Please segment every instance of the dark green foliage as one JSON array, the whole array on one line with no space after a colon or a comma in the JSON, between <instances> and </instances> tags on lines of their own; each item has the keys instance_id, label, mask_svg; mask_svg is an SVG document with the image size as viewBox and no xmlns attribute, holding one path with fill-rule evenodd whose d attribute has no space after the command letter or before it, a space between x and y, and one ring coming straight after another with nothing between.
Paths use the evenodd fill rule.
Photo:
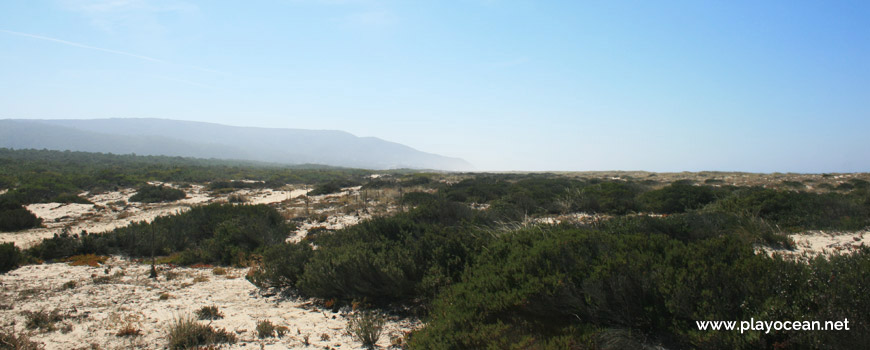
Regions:
<instances>
[{"instance_id":1,"label":"dark green foliage","mask_svg":"<svg viewBox=\"0 0 870 350\"><path fill-rule=\"evenodd\" d=\"M595 231L564 228L532 228L504 235L488 247L465 272L461 281L447 288L434 302L426 326L411 337L410 348L535 348L550 349L601 346L606 342L661 344L668 348L755 349L789 345L798 348L817 348L824 345L842 349L860 347L867 342L868 277L864 270L870 262L870 248L856 254L816 259L807 264L755 254L751 245L735 236L721 236L684 243L659 234L611 234ZM747 320L751 318L769 320L849 320L862 328L849 332L778 332L698 331L695 320ZM615 337L614 329L627 329L640 338Z\"/></svg>"},{"instance_id":2,"label":"dark green foliage","mask_svg":"<svg viewBox=\"0 0 870 350\"><path fill-rule=\"evenodd\" d=\"M407 301L434 296L440 288L455 281L471 257L479 251L488 238L487 234L468 234L468 226L486 224L482 215L461 204L440 200L422 204L410 212L387 218L376 218L330 234L319 235L315 240L318 249L312 251L306 242L269 249L263 257L262 275L254 274L259 285L294 286L304 295L348 300L365 299L377 302Z\"/></svg>"},{"instance_id":3,"label":"dark green foliage","mask_svg":"<svg viewBox=\"0 0 870 350\"><path fill-rule=\"evenodd\" d=\"M487 203L493 200L500 198L508 193L508 183L503 180L492 177L479 176L471 179L467 179L453 185L446 189L446 198L453 201L472 203Z\"/></svg>"},{"instance_id":4,"label":"dark green foliage","mask_svg":"<svg viewBox=\"0 0 870 350\"><path fill-rule=\"evenodd\" d=\"M713 188L706 186L697 186L681 182L676 182L661 189L645 192L639 198L640 201L647 210L656 213L664 213L666 214L679 213L700 208L716 200L718 195Z\"/></svg>"},{"instance_id":5,"label":"dark green foliage","mask_svg":"<svg viewBox=\"0 0 870 350\"><path fill-rule=\"evenodd\" d=\"M615 214L619 215L638 211L640 207L637 198L641 191L641 188L634 184L622 182L605 182L584 187L575 194L572 205L572 211Z\"/></svg>"},{"instance_id":6,"label":"dark green foliage","mask_svg":"<svg viewBox=\"0 0 870 350\"><path fill-rule=\"evenodd\" d=\"M424 192L408 192L403 195L402 201L405 205L409 205L414 206L438 200L436 195Z\"/></svg>"},{"instance_id":7,"label":"dark green foliage","mask_svg":"<svg viewBox=\"0 0 870 350\"><path fill-rule=\"evenodd\" d=\"M158 186L146 185L139 188L136 194L130 197L128 201L135 202L151 203L164 202L170 202L185 198L186 194L181 190L162 185Z\"/></svg>"},{"instance_id":8,"label":"dark green foliage","mask_svg":"<svg viewBox=\"0 0 870 350\"><path fill-rule=\"evenodd\" d=\"M164 217L159 217L150 223L140 222L99 235L71 235L65 232L28 249L28 254L43 260L58 259L81 254L97 254L101 255L120 254L137 257L150 256L152 247L157 255L169 255L173 253L181 253L176 263L187 264L200 263L243 264L252 253L259 253L266 247L282 243L290 231L279 213L274 209L264 205L243 205L211 204L192 208L187 212Z\"/></svg>"},{"instance_id":9,"label":"dark green foliage","mask_svg":"<svg viewBox=\"0 0 870 350\"><path fill-rule=\"evenodd\" d=\"M870 224L870 209L863 202L863 198L853 195L833 193L818 194L814 193L786 191L758 188L744 188L733 192L727 197L713 204L709 210L725 212L754 217L759 217L788 231L807 229L842 229L847 230L863 228Z\"/></svg>"},{"instance_id":10,"label":"dark green foliage","mask_svg":"<svg viewBox=\"0 0 870 350\"><path fill-rule=\"evenodd\" d=\"M4 195L5 196L0 196L0 232L9 231L17 231L31 228L38 227L42 224L42 220L21 205Z\"/></svg>"},{"instance_id":11,"label":"dark green foliage","mask_svg":"<svg viewBox=\"0 0 870 350\"><path fill-rule=\"evenodd\" d=\"M311 196L329 194L341 192L341 188L356 186L360 184L356 181L344 180L334 180L318 185L307 194Z\"/></svg>"},{"instance_id":12,"label":"dark green foliage","mask_svg":"<svg viewBox=\"0 0 870 350\"><path fill-rule=\"evenodd\" d=\"M283 288L295 286L303 272L305 266L314 254L312 247L309 243L304 241L299 243L284 243L268 247L264 252L262 258L263 263L251 274L247 276L248 280L257 286L262 288L273 287Z\"/></svg>"},{"instance_id":13,"label":"dark green foliage","mask_svg":"<svg viewBox=\"0 0 870 350\"><path fill-rule=\"evenodd\" d=\"M181 183L202 183L209 182L228 183L234 179L248 179L264 182L251 184L255 187L260 186L279 187L285 184L308 184L332 181L352 182L369 175L372 171L307 165L293 166L280 166L262 163L198 159L177 157L121 155L79 152L39 150L13 150L0 147L0 187L11 188L7 195L16 202L25 204L51 202L90 203L77 195L84 191L116 190L121 187L141 186L150 181ZM231 182L232 186L247 186L242 182Z\"/></svg>"},{"instance_id":14,"label":"dark green foliage","mask_svg":"<svg viewBox=\"0 0 870 350\"><path fill-rule=\"evenodd\" d=\"M14 245L14 243L0 243L0 273L4 273L11 270L15 269L22 261L22 256L19 248Z\"/></svg>"}]
</instances>

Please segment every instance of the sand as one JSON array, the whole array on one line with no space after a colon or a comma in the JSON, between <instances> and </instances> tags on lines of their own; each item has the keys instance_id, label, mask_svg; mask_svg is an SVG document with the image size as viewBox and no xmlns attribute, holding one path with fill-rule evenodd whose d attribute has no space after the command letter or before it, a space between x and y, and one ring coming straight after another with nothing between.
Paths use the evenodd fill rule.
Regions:
<instances>
[{"instance_id":1,"label":"sand","mask_svg":"<svg viewBox=\"0 0 870 350\"><path fill-rule=\"evenodd\" d=\"M839 254L849 254L865 246L870 245L870 229L849 232L813 230L789 235L796 245L795 250L776 249L764 246L763 250L769 254L780 254L788 258L806 259L820 255Z\"/></svg>"},{"instance_id":2,"label":"sand","mask_svg":"<svg viewBox=\"0 0 870 350\"><path fill-rule=\"evenodd\" d=\"M345 308L337 312L321 309L308 300L264 295L244 278L246 269L226 268L227 275L215 275L210 268L174 268L162 267L161 276L156 281L148 278L149 266L119 257L111 257L103 267L71 266L66 263L57 263L25 266L0 276L0 325L9 330L14 323L14 330L24 331L25 318L21 311L58 310L69 317L56 326L60 329L54 332L28 331L32 339L45 344L46 349L70 349L87 347L91 344L97 344L103 349L130 348L161 348L167 345L167 326L174 317L191 313L203 306L216 305L226 317L211 322L212 327L223 328L238 335L239 342L228 349L252 349L319 348L362 349L361 343L355 342L345 331L351 309ZM378 345L388 348L392 337L400 337L405 333L421 325L417 319L404 319L390 316ZM255 328L258 320L268 320L276 325L289 327L288 334L280 338L258 339ZM131 339L116 336L118 330L127 324L141 331L142 335ZM68 290L62 286L72 280L77 284ZM170 271L177 276L168 282L165 275ZM159 298L164 292L170 296L165 301ZM306 347L303 340L307 334L310 346ZM101 283L94 277L109 280ZM72 327L63 331L64 325Z\"/></svg>"}]
</instances>

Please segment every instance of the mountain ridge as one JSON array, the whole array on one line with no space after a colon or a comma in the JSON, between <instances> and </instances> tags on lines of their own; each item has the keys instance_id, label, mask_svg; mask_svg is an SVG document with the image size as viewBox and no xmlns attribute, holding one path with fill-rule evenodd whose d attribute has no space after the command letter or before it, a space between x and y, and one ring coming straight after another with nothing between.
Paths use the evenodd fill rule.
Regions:
<instances>
[{"instance_id":1,"label":"mountain ridge","mask_svg":"<svg viewBox=\"0 0 870 350\"><path fill-rule=\"evenodd\" d=\"M471 165L463 160L420 151L408 146L374 137L359 137L347 132L338 130L318 130L229 126L215 123L151 118L112 118L104 119L0 119L0 147L49 149L94 152L128 153L206 158L247 160L287 164L320 164L345 167L380 169L408 168L446 170L451 171L472 169Z\"/></svg>"}]
</instances>

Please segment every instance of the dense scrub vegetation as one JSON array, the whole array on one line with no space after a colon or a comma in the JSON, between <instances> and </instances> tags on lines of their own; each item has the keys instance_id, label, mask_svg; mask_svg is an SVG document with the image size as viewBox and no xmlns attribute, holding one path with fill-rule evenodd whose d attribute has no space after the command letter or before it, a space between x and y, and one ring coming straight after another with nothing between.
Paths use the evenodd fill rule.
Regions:
<instances>
[{"instance_id":1,"label":"dense scrub vegetation","mask_svg":"<svg viewBox=\"0 0 870 350\"><path fill-rule=\"evenodd\" d=\"M870 247L850 255L817 257L801 262L755 252L758 244L788 248L793 244L784 233L813 229L857 230L870 226L870 190L864 181L847 181L824 193L803 192L800 183L783 185L789 189L728 186L716 181L659 183L559 177L550 174L456 176L460 180L450 185L436 180L436 174L414 174L365 180L363 173L323 170L311 195L332 193L350 184L363 184L364 189L389 189L401 197L400 212L390 217L378 217L337 231L315 230L299 243L284 243L291 228L276 210L266 206L212 204L147 223L137 223L100 235L65 232L21 253L13 245L0 245L0 254L15 260L0 260L0 267L13 268L22 261L59 259L79 254L122 254L135 257L162 256L175 263L247 264L258 259L259 263L247 278L257 286L285 289L302 296L329 300L331 305L349 304L355 301L378 306L401 306L423 316L427 325L409 336L408 347L422 349L508 348L527 349L639 348L660 345L670 349L862 348L870 339ZM213 190L266 186L268 182L292 183L299 170L246 168L229 165L181 165L164 174L158 169L174 160L115 156L131 165L130 172L103 183L140 185L146 180L171 181L207 180ZM759 331L698 331L695 320L747 320L850 320L851 331ZM578 212L599 214L594 222L535 225L528 219ZM14 189L6 195L22 197L29 185L19 178L29 166L0 175L0 182ZM63 180L72 187L23 198L42 199L87 188L75 182ZM93 173L60 172L66 180ZM259 179L259 183L227 181L234 178ZM41 154L49 158L67 156L65 152ZM240 172L223 176L214 168Z\"/></svg>"},{"instance_id":2,"label":"dense scrub vegetation","mask_svg":"<svg viewBox=\"0 0 870 350\"><path fill-rule=\"evenodd\" d=\"M640 233L615 235L593 230L561 227L522 229L497 239L464 273L461 282L451 286L434 301L428 324L411 338L412 348L433 349L462 348L599 348L606 342L618 341L630 348L640 348L642 343L663 345L667 348L751 349L762 348L857 348L868 342L870 297L866 295L869 278L865 272L870 265L870 251L866 248L854 255L816 258L807 264L754 253L751 245L735 236L723 236L687 242L672 239L666 235ZM849 320L853 327L849 332L780 332L698 331L696 320L750 320Z\"/></svg>"},{"instance_id":3,"label":"dense scrub vegetation","mask_svg":"<svg viewBox=\"0 0 870 350\"><path fill-rule=\"evenodd\" d=\"M42 242L26 251L29 256L43 260L54 260L82 254L122 254L134 257L147 257L153 253L158 256L173 255L172 262L183 264L204 263L245 265L253 254L262 252L264 248L284 241L291 230L279 213L274 209L264 205L245 205L211 204L193 208L183 213L157 218L150 223L140 222L103 234L94 235L83 232L79 234L63 233Z\"/></svg>"},{"instance_id":4,"label":"dense scrub vegetation","mask_svg":"<svg viewBox=\"0 0 870 350\"><path fill-rule=\"evenodd\" d=\"M144 185L139 188L136 194L130 197L128 201L135 202L149 203L166 202L170 202L185 198L186 194L181 190L162 185L158 186L150 185Z\"/></svg>"},{"instance_id":5,"label":"dense scrub vegetation","mask_svg":"<svg viewBox=\"0 0 870 350\"><path fill-rule=\"evenodd\" d=\"M287 243L270 248L265 252L262 267L250 280L261 286L296 287L302 295L350 300L365 299L375 303L384 303L398 301L415 302L435 295L440 288L456 281L470 258L477 254L487 240L486 234L479 236L466 234L468 227L485 223L487 219L482 214L457 203L445 201L432 201L409 212L386 218L377 218L331 234L325 234L297 243ZM315 251L311 244L316 244L319 248Z\"/></svg>"},{"instance_id":6,"label":"dense scrub vegetation","mask_svg":"<svg viewBox=\"0 0 870 350\"><path fill-rule=\"evenodd\" d=\"M386 218L378 218L332 233L322 233L299 243L287 243L268 249L251 281L263 287L289 288L302 295L338 301L365 300L372 303L410 305L426 316L427 326L410 337L410 348L431 349L474 348L633 348L660 344L668 348L816 348L823 344L838 348L853 348L868 341L870 301L866 271L870 264L870 249L865 248L850 256L819 257L805 263L755 253L755 244L789 248L792 244L783 232L824 228L850 229L870 226L870 203L866 192L826 193L786 192L760 188L716 187L679 182L658 188L630 182L495 176L468 179L434 193L410 192L403 196L415 209ZM695 320L747 320L751 318L770 320L850 320L857 327L847 333L817 332L698 331ZM594 224L520 225L527 216L564 213L574 210L617 215ZM469 203L489 203L487 210L470 210ZM670 214L661 217L631 214L643 211Z\"/></svg>"},{"instance_id":7,"label":"dense scrub vegetation","mask_svg":"<svg viewBox=\"0 0 870 350\"><path fill-rule=\"evenodd\" d=\"M43 221L20 204L8 197L0 196L0 232L7 231L17 231L30 228L39 227Z\"/></svg>"},{"instance_id":8,"label":"dense scrub vegetation","mask_svg":"<svg viewBox=\"0 0 870 350\"><path fill-rule=\"evenodd\" d=\"M23 204L51 202L89 203L77 195L84 191L97 191L116 190L122 187L134 187L144 185L149 181L184 183L200 183L217 182L215 186L230 184L234 187L244 183L228 181L236 179L260 180L265 186L278 187L288 184L317 184L335 180L340 181L352 180L356 181L372 173L372 171L311 165L290 166L249 162L210 160L176 157L123 155L62 151L36 150L15 150L0 148L0 188L10 189L4 196Z\"/></svg>"}]
</instances>

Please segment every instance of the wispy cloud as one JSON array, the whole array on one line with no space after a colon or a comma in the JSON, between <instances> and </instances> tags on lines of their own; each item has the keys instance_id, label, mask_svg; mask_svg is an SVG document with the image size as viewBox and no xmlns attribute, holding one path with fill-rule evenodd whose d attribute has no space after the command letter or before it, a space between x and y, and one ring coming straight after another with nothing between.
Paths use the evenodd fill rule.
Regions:
<instances>
[{"instance_id":1,"label":"wispy cloud","mask_svg":"<svg viewBox=\"0 0 870 350\"><path fill-rule=\"evenodd\" d=\"M156 58L137 54L121 51L87 45L83 44L60 39L33 34L1 29L0 32L18 36L25 37L47 41L58 43L70 46L93 50L100 51L117 55L121 55L148 61L160 63L170 63Z\"/></svg>"},{"instance_id":2,"label":"wispy cloud","mask_svg":"<svg viewBox=\"0 0 870 350\"><path fill-rule=\"evenodd\" d=\"M0 29L0 33L4 33L17 36L57 43L69 46L129 57L137 59L151 62L176 66L205 72L228 75L227 73L203 67L188 65L180 65L164 60L156 58L132 53L116 50L98 47L51 37L2 29ZM177 82L199 87L213 89L213 86L202 84L187 80L162 76L158 76L160 79Z\"/></svg>"},{"instance_id":3,"label":"wispy cloud","mask_svg":"<svg viewBox=\"0 0 870 350\"><path fill-rule=\"evenodd\" d=\"M141 31L149 33L164 33L168 31L161 22L167 18L161 15L170 14L178 14L183 15L196 13L200 9L195 5L188 2L176 0L56 0L62 8L79 14L86 18L94 26L108 32L114 32L120 28L124 28L136 31Z\"/></svg>"}]
</instances>

